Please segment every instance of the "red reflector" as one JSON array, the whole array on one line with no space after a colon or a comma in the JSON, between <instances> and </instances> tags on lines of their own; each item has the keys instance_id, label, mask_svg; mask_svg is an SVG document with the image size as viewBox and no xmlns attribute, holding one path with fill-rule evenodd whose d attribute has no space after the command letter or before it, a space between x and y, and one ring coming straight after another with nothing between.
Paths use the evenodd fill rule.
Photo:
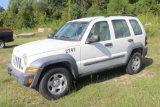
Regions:
<instances>
[{"instance_id":1,"label":"red reflector","mask_svg":"<svg viewBox=\"0 0 160 107\"><path fill-rule=\"evenodd\" d=\"M147 45L147 36L145 36L145 45Z\"/></svg>"}]
</instances>

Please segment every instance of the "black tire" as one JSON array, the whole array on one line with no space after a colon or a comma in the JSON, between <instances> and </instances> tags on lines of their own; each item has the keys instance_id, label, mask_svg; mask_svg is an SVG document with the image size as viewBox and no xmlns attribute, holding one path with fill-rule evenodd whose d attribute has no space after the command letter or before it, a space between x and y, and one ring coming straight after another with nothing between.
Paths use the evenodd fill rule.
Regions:
<instances>
[{"instance_id":1,"label":"black tire","mask_svg":"<svg viewBox=\"0 0 160 107\"><path fill-rule=\"evenodd\" d=\"M132 54L126 67L126 72L130 74L135 74L139 72L141 68L142 64L142 55L138 52L136 52Z\"/></svg>"},{"instance_id":2,"label":"black tire","mask_svg":"<svg viewBox=\"0 0 160 107\"><path fill-rule=\"evenodd\" d=\"M48 70L48 71L43 77L40 82L39 87L39 91L42 95L43 96L47 99L49 100L56 99L57 99L65 95L69 92L69 88L70 88L72 82L72 78L68 70L64 68L55 68Z\"/></svg>"},{"instance_id":3,"label":"black tire","mask_svg":"<svg viewBox=\"0 0 160 107\"><path fill-rule=\"evenodd\" d=\"M0 40L0 48L4 48L5 46L5 42L2 40Z\"/></svg>"}]
</instances>

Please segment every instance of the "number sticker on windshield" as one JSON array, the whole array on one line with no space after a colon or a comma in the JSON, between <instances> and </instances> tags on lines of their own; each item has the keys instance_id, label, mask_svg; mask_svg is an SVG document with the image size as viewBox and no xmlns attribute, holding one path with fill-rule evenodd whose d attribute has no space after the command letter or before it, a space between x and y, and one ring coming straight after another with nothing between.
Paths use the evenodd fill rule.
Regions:
<instances>
[{"instance_id":1,"label":"number sticker on windshield","mask_svg":"<svg viewBox=\"0 0 160 107\"><path fill-rule=\"evenodd\" d=\"M75 48L70 48L65 50L66 52L66 54L75 52Z\"/></svg>"}]
</instances>

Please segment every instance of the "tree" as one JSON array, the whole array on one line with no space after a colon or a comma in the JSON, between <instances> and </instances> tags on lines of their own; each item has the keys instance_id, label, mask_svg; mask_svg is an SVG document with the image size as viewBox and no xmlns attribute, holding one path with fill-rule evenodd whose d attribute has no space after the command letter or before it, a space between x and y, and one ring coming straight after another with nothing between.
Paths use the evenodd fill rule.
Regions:
<instances>
[{"instance_id":1,"label":"tree","mask_svg":"<svg viewBox=\"0 0 160 107\"><path fill-rule=\"evenodd\" d=\"M97 3L94 3L87 11L87 16L96 16L101 14L101 12Z\"/></svg>"},{"instance_id":2,"label":"tree","mask_svg":"<svg viewBox=\"0 0 160 107\"><path fill-rule=\"evenodd\" d=\"M30 21L29 16L30 16L30 12L28 6L28 0L21 0L19 3L19 7L17 17L19 21L18 23L17 23L20 28L26 27L25 28L29 26L28 22Z\"/></svg>"},{"instance_id":3,"label":"tree","mask_svg":"<svg viewBox=\"0 0 160 107\"><path fill-rule=\"evenodd\" d=\"M132 4L133 4L139 1L140 0L129 0L129 3Z\"/></svg>"},{"instance_id":4,"label":"tree","mask_svg":"<svg viewBox=\"0 0 160 107\"><path fill-rule=\"evenodd\" d=\"M141 14L152 13L158 15L160 15L160 0L9 0L9 3L8 10L5 11L1 6L0 9L0 17L1 23L0 21L0 26L5 26L13 28L24 28L22 27L29 28L34 28L38 26L43 26L54 25L57 27L56 28L60 26L68 20L76 19L78 18L90 16L94 16L110 14Z\"/></svg>"},{"instance_id":5,"label":"tree","mask_svg":"<svg viewBox=\"0 0 160 107\"><path fill-rule=\"evenodd\" d=\"M158 6L155 0L140 0L136 3L135 8L135 13L138 14L143 14L151 12L155 14L159 11L159 4Z\"/></svg>"},{"instance_id":6,"label":"tree","mask_svg":"<svg viewBox=\"0 0 160 107\"><path fill-rule=\"evenodd\" d=\"M120 0L122 1L118 0L111 0L108 5L108 6L107 10L109 14L125 14L126 13L126 9L128 4L128 0Z\"/></svg>"},{"instance_id":7,"label":"tree","mask_svg":"<svg viewBox=\"0 0 160 107\"><path fill-rule=\"evenodd\" d=\"M0 7L0 12L6 11L5 10L1 5Z\"/></svg>"}]
</instances>

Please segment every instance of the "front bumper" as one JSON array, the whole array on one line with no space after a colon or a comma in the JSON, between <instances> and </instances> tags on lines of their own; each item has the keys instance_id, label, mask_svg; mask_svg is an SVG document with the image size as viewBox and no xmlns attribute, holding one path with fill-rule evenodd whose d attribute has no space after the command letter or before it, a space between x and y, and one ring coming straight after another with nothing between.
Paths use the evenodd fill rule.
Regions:
<instances>
[{"instance_id":1,"label":"front bumper","mask_svg":"<svg viewBox=\"0 0 160 107\"><path fill-rule=\"evenodd\" d=\"M28 83L28 79L30 78L34 78L35 77L35 73L23 73L17 70L12 66L11 62L8 62L7 64L8 74L13 78L19 82L19 83L28 87L31 85Z\"/></svg>"}]
</instances>

